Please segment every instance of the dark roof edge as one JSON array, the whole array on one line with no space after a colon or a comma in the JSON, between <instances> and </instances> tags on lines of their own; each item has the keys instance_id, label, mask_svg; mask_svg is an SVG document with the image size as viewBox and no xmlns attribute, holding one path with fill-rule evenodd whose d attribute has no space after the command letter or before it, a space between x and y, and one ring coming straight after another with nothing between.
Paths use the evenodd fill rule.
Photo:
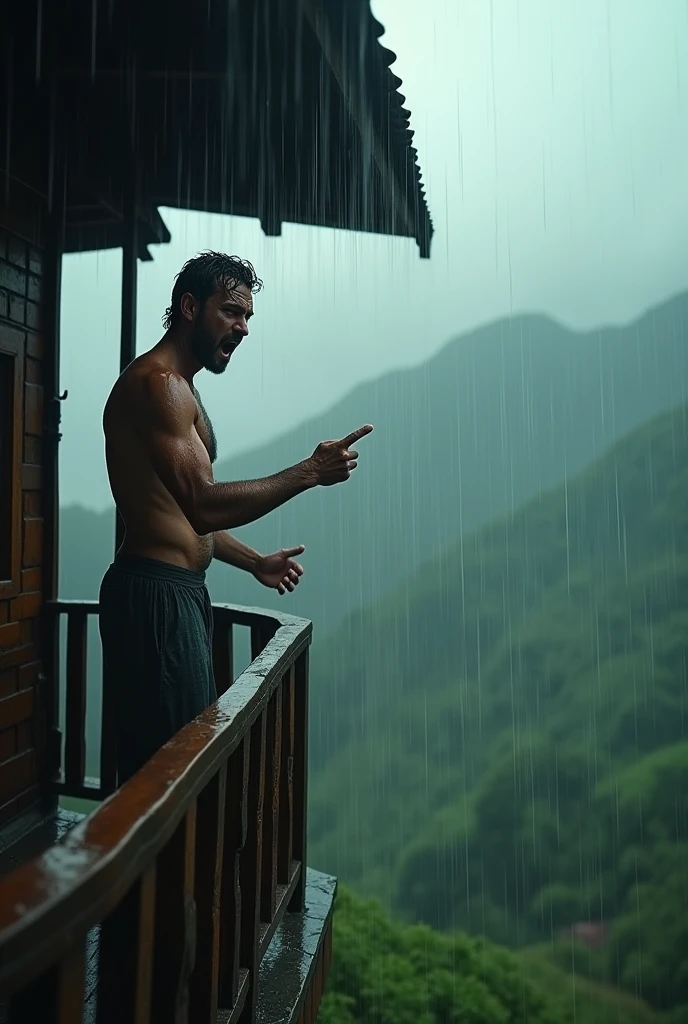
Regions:
<instances>
[{"instance_id":1,"label":"dark roof edge","mask_svg":"<svg viewBox=\"0 0 688 1024\"><path fill-rule=\"evenodd\" d=\"M383 66L381 73L383 87L389 93L390 111L393 131L398 145L406 149L406 160L415 191L414 214L416 225L416 240L419 247L421 258L429 258L431 241L434 231L434 227L427 203L417 149L411 144L414 134L410 126L411 112L404 107L406 97L399 91L404 82L392 71L391 66L397 59L397 54L379 41L386 30L370 9L370 0L365 0L365 5L372 32L375 38L375 46L380 55Z\"/></svg>"},{"instance_id":2,"label":"dark roof edge","mask_svg":"<svg viewBox=\"0 0 688 1024\"><path fill-rule=\"evenodd\" d=\"M409 123L410 112L404 108L405 97L397 90L402 83L389 66L397 60L395 53L378 42L385 29L372 13L369 0L300 0L301 6L317 37L324 57L330 66L363 139L364 145L372 145L371 155L381 171L387 193L395 201L405 230L398 233L415 238L422 258L428 258L434 229L428 209L416 149L410 144L414 134Z\"/></svg>"}]
</instances>

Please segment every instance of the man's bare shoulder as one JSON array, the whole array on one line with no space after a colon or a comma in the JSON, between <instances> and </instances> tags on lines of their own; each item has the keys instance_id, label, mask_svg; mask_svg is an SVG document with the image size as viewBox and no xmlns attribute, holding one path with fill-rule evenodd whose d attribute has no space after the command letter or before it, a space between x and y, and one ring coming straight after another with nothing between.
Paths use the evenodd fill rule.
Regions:
<instances>
[{"instance_id":1,"label":"man's bare shoulder","mask_svg":"<svg viewBox=\"0 0 688 1024\"><path fill-rule=\"evenodd\" d=\"M133 362L119 377L112 391L105 410L106 419L111 419L126 415L131 424L141 429L159 428L176 430L191 425L195 420L197 408L196 401L191 389L182 375L159 362L150 360L143 356Z\"/></svg>"}]
</instances>

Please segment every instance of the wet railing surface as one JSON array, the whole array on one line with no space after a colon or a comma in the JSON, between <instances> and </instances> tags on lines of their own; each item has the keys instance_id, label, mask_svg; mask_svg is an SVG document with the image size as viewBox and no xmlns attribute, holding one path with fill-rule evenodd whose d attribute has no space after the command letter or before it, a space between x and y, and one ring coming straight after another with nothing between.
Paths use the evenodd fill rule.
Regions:
<instances>
[{"instance_id":1,"label":"wet railing surface","mask_svg":"<svg viewBox=\"0 0 688 1024\"><path fill-rule=\"evenodd\" d=\"M0 881L0 989L10 1022L40 1020L80 1024L87 1001L96 1004L98 1022L213 1021L220 1006L223 1021L252 1021L256 1011L260 962L284 913L303 909L306 859L308 656L312 624L292 617L224 605L215 607L214 657L219 700L159 750L143 769L41 856ZM54 626L61 615L68 617L65 758L60 790L80 795L105 793L115 785L114 749L107 727L111 710L104 694L101 779L90 783L85 778L86 623L99 610L96 603L58 602L51 608ZM231 680L231 639L234 625L250 627L253 661L235 680ZM89 966L97 981L88 990Z\"/></svg>"}]
</instances>

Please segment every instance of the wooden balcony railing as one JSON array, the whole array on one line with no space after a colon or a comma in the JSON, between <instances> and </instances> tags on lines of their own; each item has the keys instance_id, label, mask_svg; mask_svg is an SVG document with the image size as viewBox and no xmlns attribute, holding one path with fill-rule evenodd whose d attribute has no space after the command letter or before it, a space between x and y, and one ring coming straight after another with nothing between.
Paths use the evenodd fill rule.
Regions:
<instances>
[{"instance_id":1,"label":"wooden balcony railing","mask_svg":"<svg viewBox=\"0 0 688 1024\"><path fill-rule=\"evenodd\" d=\"M103 694L100 779L87 779L85 771L86 643L88 617L99 612L96 603L55 602L48 623L59 659L59 618L67 615L65 768L54 782L60 792L107 799L44 854L0 881L0 991L8 1000L9 1022L48 1021L58 1024L80 1024L90 999L99 1024L160 1021L188 1024L254 1020L259 994L259 966L284 912L303 910L306 864L308 656L312 625L304 620L225 605L215 607L214 656L219 700L159 750L141 771L116 792L111 695ZM251 632L252 664L233 681L231 646L235 626L247 626ZM89 992L89 970L96 981Z\"/></svg>"}]
</instances>

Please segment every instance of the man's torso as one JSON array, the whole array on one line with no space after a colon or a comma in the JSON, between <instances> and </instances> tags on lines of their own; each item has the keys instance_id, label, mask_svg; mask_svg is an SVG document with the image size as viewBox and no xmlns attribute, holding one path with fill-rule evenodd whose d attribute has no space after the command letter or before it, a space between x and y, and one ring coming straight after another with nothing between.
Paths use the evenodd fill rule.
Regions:
<instances>
[{"instance_id":1,"label":"man's torso","mask_svg":"<svg viewBox=\"0 0 688 1024\"><path fill-rule=\"evenodd\" d=\"M133 362L123 373L115 384L106 404L103 420L106 443L106 458L109 480L115 502L126 527L126 534L120 550L123 554L138 555L178 565L197 571L205 571L213 557L214 535L199 536L157 475L132 414L132 406L137 400L141 376L161 366L146 354ZM216 457L216 440L212 426L197 392L193 389L197 407L195 429L198 441L204 446L212 463ZM137 416L137 422L145 422L145 417Z\"/></svg>"}]
</instances>

